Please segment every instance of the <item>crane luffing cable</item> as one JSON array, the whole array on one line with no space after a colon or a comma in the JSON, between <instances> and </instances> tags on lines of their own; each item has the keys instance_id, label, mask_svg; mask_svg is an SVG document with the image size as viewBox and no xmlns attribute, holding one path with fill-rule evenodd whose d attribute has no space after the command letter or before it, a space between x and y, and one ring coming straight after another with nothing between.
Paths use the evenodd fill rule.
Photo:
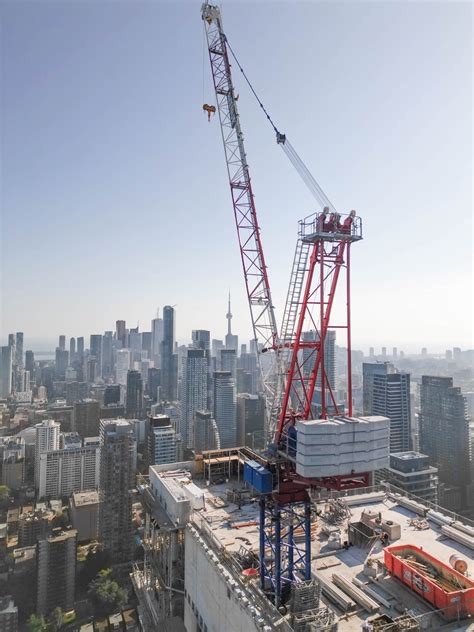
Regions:
<instances>
[{"instance_id":1,"label":"crane luffing cable","mask_svg":"<svg viewBox=\"0 0 474 632\"><path fill-rule=\"evenodd\" d=\"M276 134L277 143L279 144L301 178L322 208L327 207L334 213L336 209L295 150L285 135L279 131L271 117L246 74L226 36L225 37L225 42L232 56L240 70L245 80L259 105Z\"/></svg>"}]
</instances>

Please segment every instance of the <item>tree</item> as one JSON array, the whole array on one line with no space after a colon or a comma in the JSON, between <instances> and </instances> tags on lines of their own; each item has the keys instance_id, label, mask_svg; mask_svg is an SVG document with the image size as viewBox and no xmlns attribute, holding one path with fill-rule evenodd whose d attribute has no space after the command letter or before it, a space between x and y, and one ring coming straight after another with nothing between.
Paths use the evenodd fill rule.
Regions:
<instances>
[{"instance_id":1,"label":"tree","mask_svg":"<svg viewBox=\"0 0 474 632\"><path fill-rule=\"evenodd\" d=\"M122 609L126 602L127 598L127 594L124 588L119 585L112 577L112 571L110 568L101 570L89 586L88 595L94 606L97 615L102 616L113 613Z\"/></svg>"},{"instance_id":2,"label":"tree","mask_svg":"<svg viewBox=\"0 0 474 632\"><path fill-rule=\"evenodd\" d=\"M100 570L107 568L110 562L110 556L99 547L95 551L90 549L82 566L79 576L78 582L80 587L83 588L87 587L96 577Z\"/></svg>"},{"instance_id":3,"label":"tree","mask_svg":"<svg viewBox=\"0 0 474 632\"><path fill-rule=\"evenodd\" d=\"M35 614L31 614L27 621L27 628L28 632L45 632L47 629L47 625L43 616Z\"/></svg>"},{"instance_id":4,"label":"tree","mask_svg":"<svg viewBox=\"0 0 474 632\"><path fill-rule=\"evenodd\" d=\"M64 620L64 613L60 607L56 607L53 611L49 617L49 621L51 629L55 632L58 632L62 628Z\"/></svg>"},{"instance_id":5,"label":"tree","mask_svg":"<svg viewBox=\"0 0 474 632\"><path fill-rule=\"evenodd\" d=\"M4 503L8 501L9 497L9 488L5 485L0 485L0 503Z\"/></svg>"}]
</instances>

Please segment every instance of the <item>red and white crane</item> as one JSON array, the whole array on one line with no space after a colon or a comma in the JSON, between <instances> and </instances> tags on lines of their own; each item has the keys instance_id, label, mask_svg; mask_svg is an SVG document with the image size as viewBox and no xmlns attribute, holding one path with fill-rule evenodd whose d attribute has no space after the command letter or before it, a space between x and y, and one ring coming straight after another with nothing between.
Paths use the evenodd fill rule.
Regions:
<instances>
[{"instance_id":1,"label":"red and white crane","mask_svg":"<svg viewBox=\"0 0 474 632\"><path fill-rule=\"evenodd\" d=\"M352 211L343 217L338 213L284 135L279 132L249 81L229 44L223 29L220 9L206 2L202 6L202 18L204 22L236 224L254 335L260 352L267 352L273 358L270 375L265 375L269 453L263 460L273 484L262 493L260 500L260 586L271 594L277 606L281 603L283 581L294 581L296 567L305 579L311 578L311 506L308 490L314 487L344 489L368 485L368 475L351 471L345 475L306 478L297 472L296 453L296 424L314 419L323 420L345 413L352 417L350 273L350 251L352 243L362 238L361 219ZM277 327L247 159L237 106L237 99L232 79L229 50L275 132L278 142L316 199L321 210L301 221L280 334ZM338 402L328 369L327 342L330 330L345 332L347 351L347 412ZM293 534L297 527L305 533L304 545L298 545ZM294 525L283 534L280 526L285 522ZM216 107L205 104L209 118Z\"/></svg>"}]
</instances>

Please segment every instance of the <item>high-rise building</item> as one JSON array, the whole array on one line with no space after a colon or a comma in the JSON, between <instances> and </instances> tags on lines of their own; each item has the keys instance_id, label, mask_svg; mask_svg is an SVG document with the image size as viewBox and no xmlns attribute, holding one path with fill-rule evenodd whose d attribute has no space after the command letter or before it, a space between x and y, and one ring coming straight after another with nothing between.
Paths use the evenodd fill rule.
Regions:
<instances>
[{"instance_id":1,"label":"high-rise building","mask_svg":"<svg viewBox=\"0 0 474 632\"><path fill-rule=\"evenodd\" d=\"M86 367L86 379L89 384L94 384L97 380L99 376L97 359L93 356L87 358Z\"/></svg>"},{"instance_id":2,"label":"high-rise building","mask_svg":"<svg viewBox=\"0 0 474 632\"><path fill-rule=\"evenodd\" d=\"M142 343L141 339L141 335L137 328L131 329L129 333L128 340L128 346L131 351L133 360L138 361L141 357Z\"/></svg>"},{"instance_id":3,"label":"high-rise building","mask_svg":"<svg viewBox=\"0 0 474 632\"><path fill-rule=\"evenodd\" d=\"M131 561L133 548L132 513L132 498L131 491L134 487L135 462L136 458L136 445L132 425L127 420L101 420L100 440L101 448L99 499L100 497L99 520L99 536L105 550L115 563L127 562Z\"/></svg>"},{"instance_id":4,"label":"high-rise building","mask_svg":"<svg viewBox=\"0 0 474 632\"><path fill-rule=\"evenodd\" d=\"M239 366L242 370L250 375L250 388L245 390L240 390L240 392L244 392L252 394L256 394L258 392L259 378L259 373L256 354L243 352L239 359Z\"/></svg>"},{"instance_id":5,"label":"high-rise building","mask_svg":"<svg viewBox=\"0 0 474 632\"><path fill-rule=\"evenodd\" d=\"M186 355L183 359L181 397L181 414L179 430L184 446L188 447L192 447L194 416L196 411L205 409L207 404L207 373L208 373L206 352L202 349L186 349Z\"/></svg>"},{"instance_id":6,"label":"high-rise building","mask_svg":"<svg viewBox=\"0 0 474 632\"><path fill-rule=\"evenodd\" d=\"M237 395L237 438L236 445L241 446L247 446L253 449L260 449L264 447L265 439L264 431L265 411L265 403L263 397L245 393Z\"/></svg>"},{"instance_id":7,"label":"high-rise building","mask_svg":"<svg viewBox=\"0 0 474 632\"><path fill-rule=\"evenodd\" d=\"M121 343L122 347L123 348L127 346L126 335L126 321L122 320L117 320L116 323L116 339Z\"/></svg>"},{"instance_id":8,"label":"high-rise building","mask_svg":"<svg viewBox=\"0 0 474 632\"><path fill-rule=\"evenodd\" d=\"M149 465L156 465L176 462L178 458L178 444L176 431L172 424L169 416L160 414L161 415L149 416L149 422L148 445Z\"/></svg>"},{"instance_id":9,"label":"high-rise building","mask_svg":"<svg viewBox=\"0 0 474 632\"><path fill-rule=\"evenodd\" d=\"M158 364L161 352L161 345L163 341L163 319L159 317L157 309L157 317L151 321L152 337L152 357L155 361L155 365L158 366Z\"/></svg>"},{"instance_id":10,"label":"high-rise building","mask_svg":"<svg viewBox=\"0 0 474 632\"><path fill-rule=\"evenodd\" d=\"M236 380L237 358L237 353L235 349L227 348L220 351L220 371L230 371L234 380Z\"/></svg>"},{"instance_id":11,"label":"high-rise building","mask_svg":"<svg viewBox=\"0 0 474 632\"><path fill-rule=\"evenodd\" d=\"M87 437L94 437L99 435L100 421L100 401L93 399L88 398L74 402L73 417L73 426L75 430L83 439Z\"/></svg>"},{"instance_id":12,"label":"high-rise building","mask_svg":"<svg viewBox=\"0 0 474 632\"><path fill-rule=\"evenodd\" d=\"M40 455L53 450L58 450L60 445L60 423L55 421L52 419L47 419L35 425L36 432L35 447L35 485L37 489L39 486L39 473Z\"/></svg>"},{"instance_id":13,"label":"high-rise building","mask_svg":"<svg viewBox=\"0 0 474 632\"><path fill-rule=\"evenodd\" d=\"M64 335L60 335L59 338L58 347L61 351L65 351L66 347L66 336Z\"/></svg>"},{"instance_id":14,"label":"high-rise building","mask_svg":"<svg viewBox=\"0 0 474 632\"><path fill-rule=\"evenodd\" d=\"M51 536L38 541L37 546L37 605L36 612L41 615L48 615L54 608L59 607L65 612L72 610L74 606L75 593L77 532L73 529L67 530L56 529Z\"/></svg>"},{"instance_id":15,"label":"high-rise building","mask_svg":"<svg viewBox=\"0 0 474 632\"><path fill-rule=\"evenodd\" d=\"M127 382L127 375L131 365L130 353L129 349L118 349L116 356L116 382L121 385L126 386Z\"/></svg>"},{"instance_id":16,"label":"high-rise building","mask_svg":"<svg viewBox=\"0 0 474 632\"><path fill-rule=\"evenodd\" d=\"M0 437L0 461L1 483L12 490L19 491L25 481L25 464L26 448L24 438L17 436L11 437Z\"/></svg>"},{"instance_id":17,"label":"high-rise building","mask_svg":"<svg viewBox=\"0 0 474 632\"><path fill-rule=\"evenodd\" d=\"M78 337L77 340L77 352L78 358L82 360L82 359L84 355L84 337Z\"/></svg>"},{"instance_id":18,"label":"high-rise building","mask_svg":"<svg viewBox=\"0 0 474 632\"><path fill-rule=\"evenodd\" d=\"M236 382L237 390L237 394L244 393L253 393L252 374L249 372L241 368L237 368Z\"/></svg>"},{"instance_id":19,"label":"high-rise building","mask_svg":"<svg viewBox=\"0 0 474 632\"><path fill-rule=\"evenodd\" d=\"M127 373L126 396L126 413L128 418L135 419L141 419L143 408L143 381L140 372L135 370L131 370Z\"/></svg>"},{"instance_id":20,"label":"high-rise building","mask_svg":"<svg viewBox=\"0 0 474 632\"><path fill-rule=\"evenodd\" d=\"M467 413L466 400L459 387L453 387L453 378L449 377L422 376L420 392L419 438L420 450L429 456L431 466L438 467L440 483L452 490L453 502L449 502L449 495L445 489L443 501L451 506L447 507L455 511L465 509L468 503L468 489L471 482L471 469L472 465L470 419Z\"/></svg>"},{"instance_id":21,"label":"high-rise building","mask_svg":"<svg viewBox=\"0 0 474 632\"><path fill-rule=\"evenodd\" d=\"M229 291L228 302L228 310L226 316L227 321L228 325L227 329L227 333L225 337L225 348L228 350L233 349L237 355L238 347L238 336L232 334L231 327L232 316L231 307L231 299Z\"/></svg>"},{"instance_id":22,"label":"high-rise building","mask_svg":"<svg viewBox=\"0 0 474 632\"><path fill-rule=\"evenodd\" d=\"M13 372L12 355L12 346L1 346L0 369L0 397L5 398L10 397L12 390L12 376Z\"/></svg>"},{"instance_id":23,"label":"high-rise building","mask_svg":"<svg viewBox=\"0 0 474 632\"><path fill-rule=\"evenodd\" d=\"M390 453L396 453L409 451L411 442L411 411L410 388L410 374L396 371L392 364L385 362L377 363L363 363L363 407L364 415L379 415L388 417L390 421Z\"/></svg>"},{"instance_id":24,"label":"high-rise building","mask_svg":"<svg viewBox=\"0 0 474 632\"><path fill-rule=\"evenodd\" d=\"M147 354L148 359L152 359L152 331L148 332L146 331L141 333L141 350L146 352Z\"/></svg>"},{"instance_id":25,"label":"high-rise building","mask_svg":"<svg viewBox=\"0 0 474 632\"><path fill-rule=\"evenodd\" d=\"M212 411L205 410L203 411L196 411L194 418L194 438L193 443L195 452L199 454L207 450L220 449L220 439L217 425L212 415Z\"/></svg>"},{"instance_id":26,"label":"high-rise building","mask_svg":"<svg viewBox=\"0 0 474 632\"><path fill-rule=\"evenodd\" d=\"M71 363L75 360L76 348L76 341L74 337L70 337L69 354L69 358Z\"/></svg>"},{"instance_id":27,"label":"high-rise building","mask_svg":"<svg viewBox=\"0 0 474 632\"><path fill-rule=\"evenodd\" d=\"M409 451L408 452L394 453L390 454L390 466L376 471L375 474L375 484L384 481L412 495L435 504L438 504L438 472L437 468L430 466L428 456L417 452Z\"/></svg>"},{"instance_id":28,"label":"high-rise building","mask_svg":"<svg viewBox=\"0 0 474 632\"><path fill-rule=\"evenodd\" d=\"M112 331L105 331L102 341L102 367L101 374L103 378L108 378L113 376L113 335Z\"/></svg>"},{"instance_id":29,"label":"high-rise building","mask_svg":"<svg viewBox=\"0 0 474 632\"><path fill-rule=\"evenodd\" d=\"M155 367L151 367L148 369L147 390L149 396L153 402L157 402L159 398L159 390L161 386L161 370Z\"/></svg>"},{"instance_id":30,"label":"high-rise building","mask_svg":"<svg viewBox=\"0 0 474 632\"><path fill-rule=\"evenodd\" d=\"M212 340L211 349L211 354L213 358L218 358L222 349L224 349L224 344L222 340L214 339Z\"/></svg>"},{"instance_id":31,"label":"high-rise building","mask_svg":"<svg viewBox=\"0 0 474 632\"><path fill-rule=\"evenodd\" d=\"M33 380L35 371L35 360L33 351L29 350L27 350L25 354L25 370L29 371L30 375L30 379Z\"/></svg>"},{"instance_id":32,"label":"high-rise building","mask_svg":"<svg viewBox=\"0 0 474 632\"><path fill-rule=\"evenodd\" d=\"M173 307L166 305L163 309L163 340L161 346L162 392L162 400L175 401L177 396L177 368L176 361L173 360L174 353L175 333L175 311Z\"/></svg>"},{"instance_id":33,"label":"high-rise building","mask_svg":"<svg viewBox=\"0 0 474 632\"><path fill-rule=\"evenodd\" d=\"M37 490L38 498L54 499L68 497L74 492L97 489L99 484L100 446L96 443L78 447L74 446L66 446L62 449L54 450L40 454L38 486Z\"/></svg>"},{"instance_id":34,"label":"high-rise building","mask_svg":"<svg viewBox=\"0 0 474 632\"><path fill-rule=\"evenodd\" d=\"M104 399L103 401L105 407L111 404L119 404L120 402L121 389L119 384L112 384L106 386L104 393Z\"/></svg>"},{"instance_id":35,"label":"high-rise building","mask_svg":"<svg viewBox=\"0 0 474 632\"><path fill-rule=\"evenodd\" d=\"M210 351L210 331L206 330L192 330L192 342L194 348L206 350Z\"/></svg>"},{"instance_id":36,"label":"high-rise building","mask_svg":"<svg viewBox=\"0 0 474 632\"><path fill-rule=\"evenodd\" d=\"M96 377L102 376L102 368L103 336L99 334L92 334L90 337L90 356L96 360L97 366L97 372Z\"/></svg>"},{"instance_id":37,"label":"high-rise building","mask_svg":"<svg viewBox=\"0 0 474 632\"><path fill-rule=\"evenodd\" d=\"M211 353L211 348L210 331L206 330L192 330L192 346L195 348L204 350L207 360L207 409L212 405L212 375L213 365Z\"/></svg>"},{"instance_id":38,"label":"high-rise building","mask_svg":"<svg viewBox=\"0 0 474 632\"><path fill-rule=\"evenodd\" d=\"M336 335L335 331L329 330L326 335L324 347L324 368L332 393L336 395L336 351L335 347ZM316 357L314 348L306 348L302 350L303 359L302 364L305 377L309 377L313 368ZM318 411L318 407L321 403L321 374L318 375L313 396L313 403L314 412ZM303 341L313 342L319 340L319 334L314 330L310 330L302 333ZM329 389L326 387L325 396L327 405L331 407L332 401Z\"/></svg>"},{"instance_id":39,"label":"high-rise building","mask_svg":"<svg viewBox=\"0 0 474 632\"><path fill-rule=\"evenodd\" d=\"M215 371L213 375L214 379L214 394L213 401L214 403L213 416L216 422L219 433L221 448L235 447L237 438L236 415L236 385L234 380L230 371Z\"/></svg>"},{"instance_id":40,"label":"high-rise building","mask_svg":"<svg viewBox=\"0 0 474 632\"><path fill-rule=\"evenodd\" d=\"M58 347L55 353L55 362L56 380L65 380L66 369L67 369L69 362L69 352Z\"/></svg>"},{"instance_id":41,"label":"high-rise building","mask_svg":"<svg viewBox=\"0 0 474 632\"><path fill-rule=\"evenodd\" d=\"M24 367L23 352L24 335L23 332L17 332L16 335L16 363L15 361L16 366L21 368Z\"/></svg>"}]
</instances>

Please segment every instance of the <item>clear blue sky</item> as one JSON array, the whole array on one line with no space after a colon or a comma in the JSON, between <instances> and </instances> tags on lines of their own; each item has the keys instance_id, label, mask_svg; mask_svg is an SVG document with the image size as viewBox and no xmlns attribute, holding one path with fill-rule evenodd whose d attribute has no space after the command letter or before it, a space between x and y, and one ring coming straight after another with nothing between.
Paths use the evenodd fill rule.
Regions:
<instances>
[{"instance_id":1,"label":"clear blue sky","mask_svg":"<svg viewBox=\"0 0 474 632\"><path fill-rule=\"evenodd\" d=\"M210 328L213 338L225 335L226 291L233 291L234 330L245 338L251 333L217 118L208 124L202 109L203 102L213 102L208 60L203 58L203 33L199 2L137 2L4 2L2 45L2 341L9 331L25 331L25 340L54 338L59 333L78 336L111 329L119 317L146 330L157 306L176 303L178 339L188 339L192 328ZM353 250L353 346L382 345L411 349L427 346L431 349L472 345L472 6L466 2L356 2L224 2L224 24L232 45L270 111L334 203L342 210L355 208L364 219L365 239ZM272 132L238 75L239 106L275 301L281 317L299 219L314 210L314 203L273 138Z\"/></svg>"}]
</instances>

